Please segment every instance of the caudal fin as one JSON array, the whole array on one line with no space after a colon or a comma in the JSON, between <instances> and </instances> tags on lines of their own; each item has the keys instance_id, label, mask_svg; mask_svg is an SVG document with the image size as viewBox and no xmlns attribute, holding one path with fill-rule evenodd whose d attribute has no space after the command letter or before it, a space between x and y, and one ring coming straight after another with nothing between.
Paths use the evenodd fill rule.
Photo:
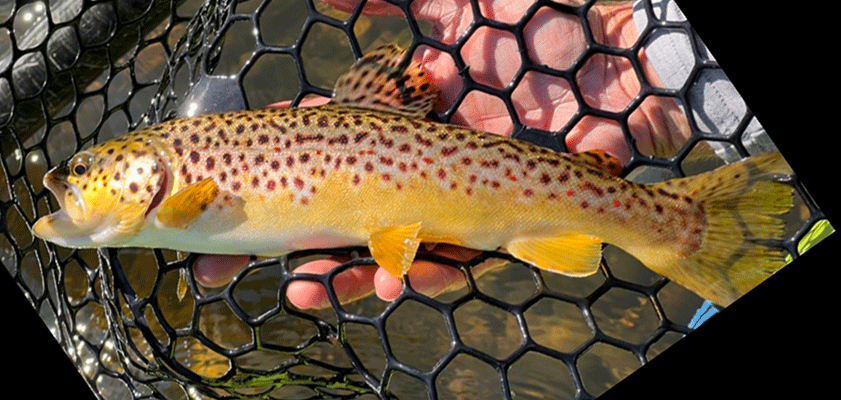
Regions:
<instances>
[{"instance_id":1,"label":"caudal fin","mask_svg":"<svg viewBox=\"0 0 841 400\"><path fill-rule=\"evenodd\" d=\"M652 265L653 269L707 299L725 307L783 267L786 263L783 252L778 246L783 237L784 223L778 216L787 213L792 207L793 187L775 181L776 178L793 173L779 152L772 152L748 158L733 164L726 165L709 172L672 181L668 188L671 192L677 190L693 198L704 210L707 222L700 247L693 253L669 265ZM656 188L667 188L665 183L652 185Z\"/></svg>"}]
</instances>

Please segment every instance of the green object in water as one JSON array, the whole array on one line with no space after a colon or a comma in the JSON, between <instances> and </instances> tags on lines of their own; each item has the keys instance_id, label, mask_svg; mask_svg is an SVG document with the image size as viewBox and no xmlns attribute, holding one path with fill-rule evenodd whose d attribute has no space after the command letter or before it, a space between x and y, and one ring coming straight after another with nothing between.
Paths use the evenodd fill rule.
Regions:
<instances>
[{"instance_id":1,"label":"green object in water","mask_svg":"<svg viewBox=\"0 0 841 400\"><path fill-rule=\"evenodd\" d=\"M806 251L825 238L834 232L834 229L827 220L821 219L814 225L798 244L798 253L802 255ZM793 260L791 255L786 255L786 262L790 262Z\"/></svg>"}]
</instances>

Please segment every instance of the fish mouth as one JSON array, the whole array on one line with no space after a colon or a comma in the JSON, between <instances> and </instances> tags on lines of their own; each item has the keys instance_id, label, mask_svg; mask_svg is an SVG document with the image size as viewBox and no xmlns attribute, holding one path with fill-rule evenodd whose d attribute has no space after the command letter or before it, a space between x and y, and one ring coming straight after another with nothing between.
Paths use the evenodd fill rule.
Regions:
<instances>
[{"instance_id":1,"label":"fish mouth","mask_svg":"<svg viewBox=\"0 0 841 400\"><path fill-rule=\"evenodd\" d=\"M80 219L84 213L86 208L81 191L77 186L72 184L67 181L67 169L66 162L63 163L49 171L43 178L43 184L53 195L59 204L60 208L59 212L63 211L70 217L75 220ZM72 201L74 210L69 210L68 201Z\"/></svg>"},{"instance_id":2,"label":"fish mouth","mask_svg":"<svg viewBox=\"0 0 841 400\"><path fill-rule=\"evenodd\" d=\"M53 195L59 205L59 210L38 219L32 227L32 231L34 235L44 240L71 247L79 247L90 240L90 234L84 231L80 223L84 217L85 205L80 189L66 180L67 174L66 161L46 173L43 180L44 185Z\"/></svg>"}]
</instances>

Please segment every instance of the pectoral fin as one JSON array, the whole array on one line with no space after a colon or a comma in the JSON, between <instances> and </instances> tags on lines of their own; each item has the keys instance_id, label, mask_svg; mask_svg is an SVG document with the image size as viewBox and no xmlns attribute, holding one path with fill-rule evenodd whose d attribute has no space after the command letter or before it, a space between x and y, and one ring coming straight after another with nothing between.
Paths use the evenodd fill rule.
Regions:
<instances>
[{"instance_id":1,"label":"pectoral fin","mask_svg":"<svg viewBox=\"0 0 841 400\"><path fill-rule=\"evenodd\" d=\"M541 269L559 273L570 276L587 276L596 272L601 259L601 239L578 233L569 233L550 238L536 238L532 237L512 240L506 247L507 251L515 257Z\"/></svg>"},{"instance_id":2,"label":"pectoral fin","mask_svg":"<svg viewBox=\"0 0 841 400\"><path fill-rule=\"evenodd\" d=\"M220 194L220 190L213 179L207 178L192 184L182 189L162 202L157 212L157 221L159 225L170 228L183 229L188 226L205 211Z\"/></svg>"},{"instance_id":3,"label":"pectoral fin","mask_svg":"<svg viewBox=\"0 0 841 400\"><path fill-rule=\"evenodd\" d=\"M368 245L371 254L379 266L383 268L395 277L402 277L409 269L414 259L419 245L421 241L419 237L420 223L404 226L391 226L381 229L369 236Z\"/></svg>"}]
</instances>

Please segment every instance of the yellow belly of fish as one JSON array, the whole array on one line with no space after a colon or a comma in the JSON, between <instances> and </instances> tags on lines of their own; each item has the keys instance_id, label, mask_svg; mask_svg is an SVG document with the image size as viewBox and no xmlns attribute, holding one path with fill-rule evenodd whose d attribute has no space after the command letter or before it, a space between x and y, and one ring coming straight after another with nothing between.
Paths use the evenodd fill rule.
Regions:
<instances>
[{"instance_id":1,"label":"yellow belly of fish","mask_svg":"<svg viewBox=\"0 0 841 400\"><path fill-rule=\"evenodd\" d=\"M402 182L385 182L376 175L367 176L354 184L350 183L353 174L346 171L334 171L316 185L317 190L309 196L305 205L300 200L300 194L292 190L278 190L271 196L261 193L244 192L239 197L243 200L240 207L217 209L212 206L186 229L159 228L150 222L131 244L172 248L185 251L225 254L279 255L293 250L313 248L328 248L365 245L372 234L386 227L420 224L419 238L425 242L451 243L477 249L492 250L503 246L514 238L537 235L549 235L572 228L558 225L550 216L557 213L545 209L550 206L537 199L525 200L513 193L476 189L468 196L456 187L444 187L434 180L420 178Z\"/></svg>"}]
</instances>

